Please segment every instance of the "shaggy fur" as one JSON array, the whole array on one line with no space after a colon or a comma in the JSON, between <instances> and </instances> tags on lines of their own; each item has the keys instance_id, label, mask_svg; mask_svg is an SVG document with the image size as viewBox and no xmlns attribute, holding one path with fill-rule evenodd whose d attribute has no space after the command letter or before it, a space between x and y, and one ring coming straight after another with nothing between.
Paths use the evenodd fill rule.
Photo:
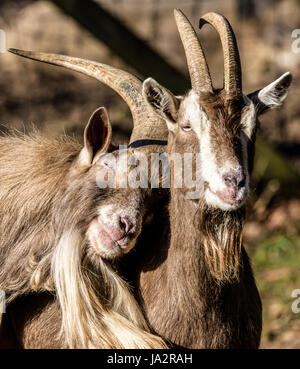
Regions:
<instances>
[{"instance_id":1,"label":"shaggy fur","mask_svg":"<svg viewBox=\"0 0 300 369\"><path fill-rule=\"evenodd\" d=\"M51 221L53 216L55 204L59 202L66 188L65 176L73 161L80 150L80 145L66 138L54 142L41 137L37 133L29 137L19 135L0 137L0 171L2 180L1 184L0 197L1 225L0 254L1 265L0 274L0 287L5 290L8 304L19 294L24 294L33 289L38 289L43 274L47 271L49 276L49 268L51 263L46 262L50 251L53 247L55 236Z\"/></svg>"},{"instance_id":2,"label":"shaggy fur","mask_svg":"<svg viewBox=\"0 0 300 369\"><path fill-rule=\"evenodd\" d=\"M59 140L48 140L37 134L30 136L9 136L0 138L0 173L1 177L0 202L1 219L0 226L1 235L0 244L0 288L6 292L7 302L11 303L17 297L31 292L54 288L58 302L61 319L57 318L61 325L60 338L52 337L67 347L74 348L159 348L166 347L160 338L150 334L144 318L126 283L118 275L111 263L94 254L90 249L85 236L88 225L95 216L96 209L102 204L115 202L125 207L130 198L129 190L99 189L96 184L95 167L85 168L79 166L77 160L81 147L78 143L66 138ZM137 190L136 196L139 196L141 207L146 207L145 192Z\"/></svg>"}]
</instances>

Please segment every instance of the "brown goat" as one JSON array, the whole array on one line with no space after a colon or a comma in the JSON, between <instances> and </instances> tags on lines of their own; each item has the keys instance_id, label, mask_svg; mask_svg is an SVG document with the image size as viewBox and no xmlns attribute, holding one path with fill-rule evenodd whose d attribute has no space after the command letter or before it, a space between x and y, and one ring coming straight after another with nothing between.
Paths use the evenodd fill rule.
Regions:
<instances>
[{"instance_id":1,"label":"brown goat","mask_svg":"<svg viewBox=\"0 0 300 369\"><path fill-rule=\"evenodd\" d=\"M54 290L57 298L61 318L56 331L57 335L52 335L51 344L65 347L92 348L159 348L166 347L162 340L150 333L144 318L135 300L124 281L118 275L112 261L116 258L129 252L135 244L142 227L142 222L153 200L153 193L143 189L98 188L99 172L108 165L107 156L101 155L107 150L110 143L111 128L105 108L99 108L92 116L85 130L84 137L84 147L67 137L60 140L48 140L35 133L30 136L10 135L0 138L1 175L0 202L1 215L0 233L0 288L5 291L8 304L18 297L34 291ZM122 170L115 170L116 182L123 175Z\"/></svg>"},{"instance_id":2,"label":"brown goat","mask_svg":"<svg viewBox=\"0 0 300 369\"><path fill-rule=\"evenodd\" d=\"M257 118L261 112L281 104L285 98L291 82L291 74L287 73L263 89L247 96L242 94L240 61L234 34L228 21L218 13L208 13L200 21L200 26L205 23L211 23L221 37L224 56L224 90L214 90L201 46L191 25L182 12L175 10L175 17L186 54L193 88L185 97L177 97L149 77L144 83L143 90L145 98L156 113L167 122L169 130L168 153L193 153L194 175L197 179L198 195L195 199L189 198L191 188L175 188L172 184L169 208L170 220L170 242L165 253L167 257L163 258L163 251L154 260L142 264L139 291L148 321L158 334L176 345L193 348L259 348L262 323L261 303L247 254L242 244L242 232L245 215L244 205L249 191L249 178L253 164L255 137L258 123Z\"/></svg>"}]
</instances>

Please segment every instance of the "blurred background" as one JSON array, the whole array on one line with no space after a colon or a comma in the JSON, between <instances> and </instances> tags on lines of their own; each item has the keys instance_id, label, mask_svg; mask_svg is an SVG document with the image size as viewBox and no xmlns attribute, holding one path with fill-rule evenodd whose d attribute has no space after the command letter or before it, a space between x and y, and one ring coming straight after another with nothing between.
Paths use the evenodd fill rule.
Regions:
<instances>
[{"instance_id":1,"label":"blurred background","mask_svg":"<svg viewBox=\"0 0 300 369\"><path fill-rule=\"evenodd\" d=\"M250 199L248 220L245 229L245 244L251 257L264 308L264 326L261 348L300 348L300 314L292 313L292 291L300 288L300 202L299 198L300 144L300 106L299 102L300 84L300 53L292 52L292 31L300 27L300 0L153 0L56 0L52 1L12 0L0 0L0 28L6 32L6 47L66 54L102 62L131 72L143 79L152 76L175 93L183 93L190 87L184 54L173 16L173 8L181 8L197 30L200 16L209 11L216 11L225 15L230 21L236 34L242 62L244 92L248 93L265 86L287 71L291 71L294 78L293 86L283 108L270 112L261 118L261 127L257 144L256 162L253 177L253 192ZM26 132L36 126L48 136L56 136L66 133L81 139L84 127L91 113L99 106L107 106L113 126L115 143L126 143L129 136L132 124L129 110L120 97L109 88L92 79L64 69L24 59L4 52L0 57L0 128L2 132L12 127ZM207 25L201 32L200 38L205 49L215 86L222 87L223 61L221 45L216 32Z\"/></svg>"}]
</instances>

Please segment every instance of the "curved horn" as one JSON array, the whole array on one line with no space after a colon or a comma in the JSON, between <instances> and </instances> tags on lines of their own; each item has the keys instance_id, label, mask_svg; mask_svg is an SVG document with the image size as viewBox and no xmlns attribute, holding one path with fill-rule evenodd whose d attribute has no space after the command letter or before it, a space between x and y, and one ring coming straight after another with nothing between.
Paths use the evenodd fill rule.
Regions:
<instances>
[{"instance_id":1,"label":"curved horn","mask_svg":"<svg viewBox=\"0 0 300 369\"><path fill-rule=\"evenodd\" d=\"M226 18L220 14L212 12L206 14L200 18L199 25L200 30L205 23L210 23L217 31L220 37L222 45L223 50L224 64L224 87L225 91L229 94L236 94L238 95L242 93L242 84L241 65L240 60L239 53L236 40L234 33L230 24Z\"/></svg>"},{"instance_id":2,"label":"curved horn","mask_svg":"<svg viewBox=\"0 0 300 369\"><path fill-rule=\"evenodd\" d=\"M194 91L199 92L213 92L212 82L206 60L200 43L193 27L182 11L178 9L174 9L174 14L178 30L182 41L186 56L192 87Z\"/></svg>"},{"instance_id":3,"label":"curved horn","mask_svg":"<svg viewBox=\"0 0 300 369\"><path fill-rule=\"evenodd\" d=\"M142 82L136 77L127 72L118 69L107 65L74 57L56 54L32 52L15 49L7 49L13 53L31 59L67 68L76 71L94 78L114 89L124 100L128 105L131 111L133 119L133 130L130 141L131 142L138 139L166 139L168 132L166 124L163 119L157 117L145 101L142 95Z\"/></svg>"}]
</instances>

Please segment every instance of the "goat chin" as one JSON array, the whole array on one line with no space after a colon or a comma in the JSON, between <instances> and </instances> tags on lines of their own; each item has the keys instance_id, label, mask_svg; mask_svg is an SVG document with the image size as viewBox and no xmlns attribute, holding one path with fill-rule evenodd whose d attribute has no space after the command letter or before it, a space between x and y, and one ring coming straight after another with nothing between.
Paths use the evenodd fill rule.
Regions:
<instances>
[{"instance_id":1,"label":"goat chin","mask_svg":"<svg viewBox=\"0 0 300 369\"><path fill-rule=\"evenodd\" d=\"M62 235L52 257L51 268L51 273L62 315L62 324L60 334L70 348L168 348L162 339L150 333L146 322L134 298L131 294L126 284L112 269L109 263L100 258L96 270L92 270L87 259L84 254L84 241L80 233L75 229L71 229Z\"/></svg>"}]
</instances>

